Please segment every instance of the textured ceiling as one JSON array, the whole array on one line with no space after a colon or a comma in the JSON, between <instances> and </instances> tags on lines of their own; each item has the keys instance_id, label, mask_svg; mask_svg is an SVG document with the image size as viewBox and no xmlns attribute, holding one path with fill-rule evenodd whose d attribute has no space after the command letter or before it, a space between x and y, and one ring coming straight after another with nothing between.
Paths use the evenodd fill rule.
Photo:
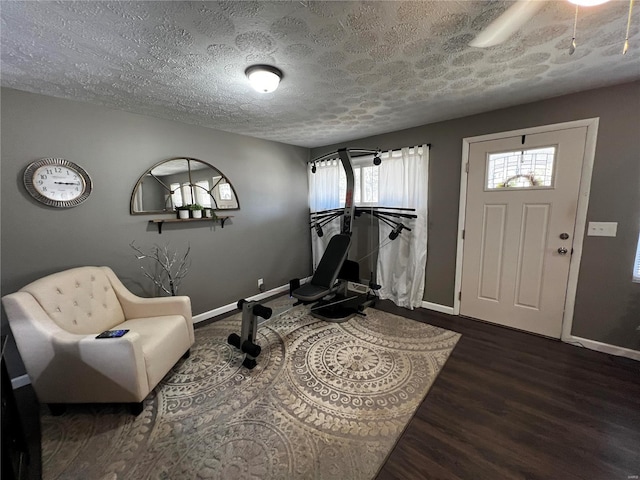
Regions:
<instances>
[{"instance_id":1,"label":"textured ceiling","mask_svg":"<svg viewBox=\"0 0 640 480\"><path fill-rule=\"evenodd\" d=\"M621 55L627 21L628 1L615 1L579 12L575 55L569 56L575 8L566 1L549 1L521 31L501 45L485 49L468 47L469 41L512 3L500 1L338 2L293 1L151 2L132 1L112 2L58 2L2 1L0 5L1 26L1 84L7 87L103 105L124 110L307 147L321 146L583 90L640 78L640 17L634 13L629 54ZM269 95L252 91L243 73L247 66L258 63L274 64L285 73L279 89Z\"/></svg>"}]
</instances>

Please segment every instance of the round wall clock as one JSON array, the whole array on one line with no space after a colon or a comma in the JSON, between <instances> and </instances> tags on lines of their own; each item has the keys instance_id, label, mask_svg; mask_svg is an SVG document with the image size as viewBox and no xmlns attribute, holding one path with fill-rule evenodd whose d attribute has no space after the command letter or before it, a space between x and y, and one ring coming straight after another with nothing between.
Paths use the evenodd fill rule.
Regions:
<instances>
[{"instance_id":1,"label":"round wall clock","mask_svg":"<svg viewBox=\"0 0 640 480\"><path fill-rule=\"evenodd\" d=\"M33 162L26 167L23 177L25 188L33 198L46 205L61 208L74 207L85 201L89 196L92 190L92 181L88 174L83 168L72 162L59 158L45 158Z\"/></svg>"}]
</instances>

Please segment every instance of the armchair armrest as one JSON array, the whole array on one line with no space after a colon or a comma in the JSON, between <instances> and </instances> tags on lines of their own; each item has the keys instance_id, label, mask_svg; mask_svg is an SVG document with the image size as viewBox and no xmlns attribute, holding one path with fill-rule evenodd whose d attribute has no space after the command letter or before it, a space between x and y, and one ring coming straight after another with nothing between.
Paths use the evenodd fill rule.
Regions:
<instances>
[{"instance_id":1,"label":"armchair armrest","mask_svg":"<svg viewBox=\"0 0 640 480\"><path fill-rule=\"evenodd\" d=\"M121 295L115 287L114 288L120 302L126 319L170 315L180 315L184 317L190 325L192 322L192 316L190 298L186 296L147 298L138 297L127 291L125 295Z\"/></svg>"},{"instance_id":2,"label":"armchair armrest","mask_svg":"<svg viewBox=\"0 0 640 480\"><path fill-rule=\"evenodd\" d=\"M15 342L23 362L32 381L41 375L47 364L54 359L54 351L52 345L52 338L58 334L65 333L48 315L31 294L24 292L16 292L2 297L2 301Z\"/></svg>"},{"instance_id":3,"label":"armchair armrest","mask_svg":"<svg viewBox=\"0 0 640 480\"><path fill-rule=\"evenodd\" d=\"M186 296L160 297L154 298L145 298L132 294L124 285L109 267L101 267L109 279L120 303L126 319L172 315L180 315L184 317L188 327L191 343L194 342L193 324L190 298Z\"/></svg>"},{"instance_id":4,"label":"armchair armrest","mask_svg":"<svg viewBox=\"0 0 640 480\"><path fill-rule=\"evenodd\" d=\"M79 335L66 332L53 337L52 344L56 359L48 364L42 375L32 380L35 390L45 403L72 403L95 402L97 397L102 402L140 402L145 398L149 390L148 378L139 335L131 331L121 338L96 339L94 335Z\"/></svg>"},{"instance_id":5,"label":"armchair armrest","mask_svg":"<svg viewBox=\"0 0 640 480\"><path fill-rule=\"evenodd\" d=\"M60 380L61 376L68 377L73 384L73 392L81 402L84 395L94 398L99 390L103 402L141 402L150 390L147 371L139 334L130 330L124 337L103 339L96 339L94 335L82 336L79 340L76 335L55 337L54 342L54 348L60 353L63 358L69 358L71 364L65 367L63 374L54 376ZM64 399L69 397L66 390ZM78 382L78 378L82 378L82 382Z\"/></svg>"}]
</instances>

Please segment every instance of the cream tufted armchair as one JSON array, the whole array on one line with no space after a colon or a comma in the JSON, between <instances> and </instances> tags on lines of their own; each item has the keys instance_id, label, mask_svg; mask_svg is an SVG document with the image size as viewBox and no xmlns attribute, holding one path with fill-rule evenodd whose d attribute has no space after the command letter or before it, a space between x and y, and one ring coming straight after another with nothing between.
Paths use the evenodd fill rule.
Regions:
<instances>
[{"instance_id":1,"label":"cream tufted armchair","mask_svg":"<svg viewBox=\"0 0 640 480\"><path fill-rule=\"evenodd\" d=\"M109 267L79 267L44 277L1 299L19 351L40 402L49 404L53 413L61 413L64 403L130 403L134 414L141 413L143 400L182 356L187 357L194 338L190 300L187 296L152 298L141 298L128 291ZM129 329L128 333L119 338L95 339L104 330Z\"/></svg>"}]
</instances>

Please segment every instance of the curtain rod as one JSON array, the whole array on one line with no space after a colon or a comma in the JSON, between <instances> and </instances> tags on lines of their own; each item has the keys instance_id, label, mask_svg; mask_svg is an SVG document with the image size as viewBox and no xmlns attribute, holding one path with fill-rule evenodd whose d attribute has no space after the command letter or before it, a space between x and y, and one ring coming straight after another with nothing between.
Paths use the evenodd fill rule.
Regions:
<instances>
[{"instance_id":1,"label":"curtain rod","mask_svg":"<svg viewBox=\"0 0 640 480\"><path fill-rule=\"evenodd\" d=\"M334 151L336 152L331 152L323 155L314 159L309 160L307 163L311 163L320 162L324 160L330 159L334 159L338 158L338 151ZM401 148L391 149L392 152L401 151L403 147L399 147ZM361 151L365 149L356 148L350 149L347 148L347 150ZM427 143L426 145L429 150L431 149L432 145L431 143ZM368 153L362 156L369 155L373 153ZM382 153L385 152L379 149L377 149ZM384 151L389 151L388 149Z\"/></svg>"},{"instance_id":2,"label":"curtain rod","mask_svg":"<svg viewBox=\"0 0 640 480\"><path fill-rule=\"evenodd\" d=\"M391 150L393 152L401 151L401 150L406 147L402 147L398 148L392 149L387 149L382 152ZM421 144L423 145L426 145L429 150L431 149L432 145L431 143ZM408 148L414 148L412 147L414 146L410 147ZM421 146L421 145L418 145L418 147Z\"/></svg>"}]
</instances>

